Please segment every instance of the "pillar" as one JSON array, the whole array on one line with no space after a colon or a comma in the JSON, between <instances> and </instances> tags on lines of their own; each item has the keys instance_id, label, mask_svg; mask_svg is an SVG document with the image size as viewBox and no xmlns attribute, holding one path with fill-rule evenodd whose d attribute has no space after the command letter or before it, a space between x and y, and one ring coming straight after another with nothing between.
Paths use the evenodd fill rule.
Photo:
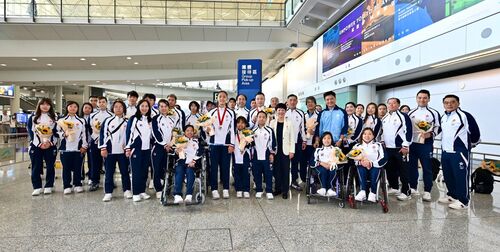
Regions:
<instances>
[{"instance_id":1,"label":"pillar","mask_svg":"<svg viewBox=\"0 0 500 252\"><path fill-rule=\"evenodd\" d=\"M63 112L62 109L63 102L62 98L63 92L63 86L56 86L55 89L55 108L56 112L62 113Z\"/></svg>"},{"instance_id":2,"label":"pillar","mask_svg":"<svg viewBox=\"0 0 500 252\"><path fill-rule=\"evenodd\" d=\"M376 92L375 85L367 84L359 84L361 85L357 85L357 103L359 103L365 105L371 102L376 102L375 100L376 96Z\"/></svg>"},{"instance_id":3,"label":"pillar","mask_svg":"<svg viewBox=\"0 0 500 252\"><path fill-rule=\"evenodd\" d=\"M18 85L14 85L14 95L13 99L10 100L11 111L11 115L12 114L20 112L20 98L21 100L20 86Z\"/></svg>"},{"instance_id":4,"label":"pillar","mask_svg":"<svg viewBox=\"0 0 500 252\"><path fill-rule=\"evenodd\" d=\"M91 87L89 86L84 86L83 91L82 98L83 102L88 102L90 95L90 91Z\"/></svg>"}]
</instances>

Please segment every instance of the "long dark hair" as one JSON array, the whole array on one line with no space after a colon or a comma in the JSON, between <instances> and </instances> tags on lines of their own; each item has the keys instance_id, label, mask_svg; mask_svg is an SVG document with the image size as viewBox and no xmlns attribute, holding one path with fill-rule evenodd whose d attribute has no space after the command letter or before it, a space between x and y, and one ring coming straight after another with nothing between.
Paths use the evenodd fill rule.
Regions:
<instances>
[{"instance_id":1,"label":"long dark hair","mask_svg":"<svg viewBox=\"0 0 500 252\"><path fill-rule=\"evenodd\" d=\"M372 103L367 104L366 108L365 113L364 123L366 123L367 120L369 115L368 114L368 109L370 105L371 105L375 106L375 110L374 114L375 118L378 118L378 107L376 103L370 102Z\"/></svg>"},{"instance_id":2,"label":"long dark hair","mask_svg":"<svg viewBox=\"0 0 500 252\"><path fill-rule=\"evenodd\" d=\"M145 102L147 105L149 109L147 113L146 112L146 116L148 120L148 122L151 122L151 107L148 101L144 99L142 99L137 103L135 116L137 120L141 120L140 119L142 116L142 112L141 114L140 108L141 104Z\"/></svg>"},{"instance_id":3,"label":"long dark hair","mask_svg":"<svg viewBox=\"0 0 500 252\"><path fill-rule=\"evenodd\" d=\"M327 131L323 133L321 137L320 146L321 147L323 147L323 140L326 136L330 136L331 140L331 145L333 146L335 144L334 141L332 134L329 132Z\"/></svg>"},{"instance_id":4,"label":"long dark hair","mask_svg":"<svg viewBox=\"0 0 500 252\"><path fill-rule=\"evenodd\" d=\"M75 104L77 107L77 113L74 115L78 116L79 104L77 102L73 101L67 101L66 103L65 112L66 110L66 115L70 114L68 112L68 107L71 105Z\"/></svg>"},{"instance_id":5,"label":"long dark hair","mask_svg":"<svg viewBox=\"0 0 500 252\"><path fill-rule=\"evenodd\" d=\"M48 104L50 107L48 112L48 116L54 121L56 121L56 115L54 110L54 106L51 99L45 97L40 99L37 105L34 118L34 123L36 123L40 117L42 113L41 108L40 110L40 105L44 104Z\"/></svg>"},{"instance_id":6,"label":"long dark hair","mask_svg":"<svg viewBox=\"0 0 500 252\"><path fill-rule=\"evenodd\" d=\"M85 117L83 116L85 116L83 111L85 106L87 105L91 107L91 112L92 114L93 108L92 104L88 102L84 102L82 105L80 113L80 117L83 118Z\"/></svg>"}]
</instances>

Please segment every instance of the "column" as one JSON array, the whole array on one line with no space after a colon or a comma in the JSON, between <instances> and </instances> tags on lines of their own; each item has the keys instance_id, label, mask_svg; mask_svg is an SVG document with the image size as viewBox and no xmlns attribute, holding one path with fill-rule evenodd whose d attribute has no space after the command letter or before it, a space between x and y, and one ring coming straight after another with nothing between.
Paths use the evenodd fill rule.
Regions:
<instances>
[{"instance_id":1,"label":"column","mask_svg":"<svg viewBox=\"0 0 500 252\"><path fill-rule=\"evenodd\" d=\"M375 100L376 96L376 92L375 85L367 84L360 84L358 85L357 86L357 103L362 104L366 106L368 103L372 102L376 102Z\"/></svg>"},{"instance_id":2,"label":"column","mask_svg":"<svg viewBox=\"0 0 500 252\"><path fill-rule=\"evenodd\" d=\"M62 104L63 86L56 86L55 89L55 108L56 112L62 113Z\"/></svg>"},{"instance_id":3,"label":"column","mask_svg":"<svg viewBox=\"0 0 500 252\"><path fill-rule=\"evenodd\" d=\"M90 88L91 90L90 86L84 86L83 91L82 98L83 102L88 102L90 95Z\"/></svg>"},{"instance_id":4,"label":"column","mask_svg":"<svg viewBox=\"0 0 500 252\"><path fill-rule=\"evenodd\" d=\"M20 98L21 100L20 86L18 85L14 85L14 95L13 99L10 100L11 111L11 115L12 114L19 112L20 112Z\"/></svg>"}]
</instances>

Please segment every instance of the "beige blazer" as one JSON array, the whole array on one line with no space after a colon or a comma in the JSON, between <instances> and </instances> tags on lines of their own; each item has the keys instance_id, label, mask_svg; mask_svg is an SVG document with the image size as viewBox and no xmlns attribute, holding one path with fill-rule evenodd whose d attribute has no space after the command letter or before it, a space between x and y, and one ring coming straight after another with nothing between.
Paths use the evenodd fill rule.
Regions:
<instances>
[{"instance_id":1,"label":"beige blazer","mask_svg":"<svg viewBox=\"0 0 500 252\"><path fill-rule=\"evenodd\" d=\"M295 153L295 144L296 138L293 124L289 119L285 118L283 128L283 154L288 156L291 153ZM269 126L273 129L276 139L276 144L278 143L277 128L277 118L271 121Z\"/></svg>"}]
</instances>

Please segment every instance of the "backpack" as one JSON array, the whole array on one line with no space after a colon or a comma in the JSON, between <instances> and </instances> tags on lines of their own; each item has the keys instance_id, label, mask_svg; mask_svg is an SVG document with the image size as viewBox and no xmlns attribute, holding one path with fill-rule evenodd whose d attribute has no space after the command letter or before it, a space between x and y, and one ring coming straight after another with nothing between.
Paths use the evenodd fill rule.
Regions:
<instances>
[{"instance_id":1,"label":"backpack","mask_svg":"<svg viewBox=\"0 0 500 252\"><path fill-rule=\"evenodd\" d=\"M477 168L472 174L471 178L472 182L472 190L478 193L485 194L490 194L493 190L494 179L490 171L486 169L481 168Z\"/></svg>"},{"instance_id":2,"label":"backpack","mask_svg":"<svg viewBox=\"0 0 500 252\"><path fill-rule=\"evenodd\" d=\"M433 181L435 181L441 169L440 170L441 163L438 159L433 157L432 159L431 157L431 163L432 171Z\"/></svg>"}]
</instances>

